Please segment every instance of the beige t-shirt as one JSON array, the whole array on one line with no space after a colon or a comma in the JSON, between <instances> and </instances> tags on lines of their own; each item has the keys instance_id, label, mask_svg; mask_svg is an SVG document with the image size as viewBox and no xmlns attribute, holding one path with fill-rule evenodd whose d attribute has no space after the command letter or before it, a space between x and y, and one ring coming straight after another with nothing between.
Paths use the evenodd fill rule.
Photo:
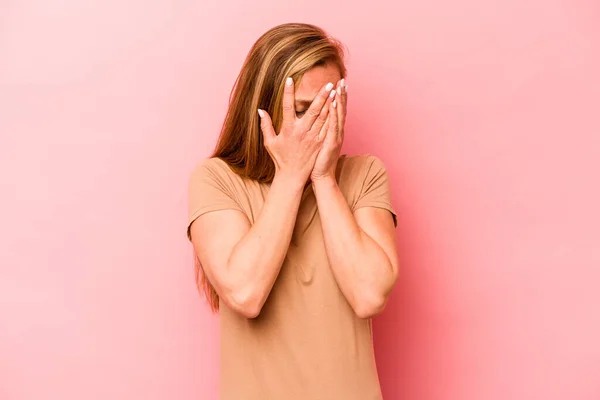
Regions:
<instances>
[{"instance_id":1,"label":"beige t-shirt","mask_svg":"<svg viewBox=\"0 0 600 400\"><path fill-rule=\"evenodd\" d=\"M303 194L290 247L275 284L259 316L254 319L248 319L233 312L221 300L220 307L221 353L220 376L220 400L377 400L382 399L374 357L371 320L358 318L338 287L327 258L321 227L321 221L312 187L308 185ZM233 172L223 160L212 158L202 162L192 173L189 189L189 225L202 214L216 210L233 209L243 212L252 224L257 219L269 190L269 185L242 178ZM396 219L391 203L388 176L383 163L376 157L369 155L341 156L337 168L337 182L352 211L362 207L375 207L388 209Z\"/></svg>"}]
</instances>

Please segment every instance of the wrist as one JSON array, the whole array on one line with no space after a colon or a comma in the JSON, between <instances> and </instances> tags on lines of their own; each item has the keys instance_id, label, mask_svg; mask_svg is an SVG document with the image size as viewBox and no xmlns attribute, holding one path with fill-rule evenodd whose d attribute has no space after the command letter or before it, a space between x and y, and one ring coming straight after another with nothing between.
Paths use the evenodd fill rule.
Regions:
<instances>
[{"instance_id":1,"label":"wrist","mask_svg":"<svg viewBox=\"0 0 600 400\"><path fill-rule=\"evenodd\" d=\"M315 176L311 177L311 183L313 187L313 188L330 187L337 186L337 182L334 174L330 172L330 174L321 175L316 177Z\"/></svg>"},{"instance_id":2,"label":"wrist","mask_svg":"<svg viewBox=\"0 0 600 400\"><path fill-rule=\"evenodd\" d=\"M277 170L274 177L272 185L282 186L291 193L301 192L303 191L307 181L306 178L296 173L288 173L281 170Z\"/></svg>"}]
</instances>

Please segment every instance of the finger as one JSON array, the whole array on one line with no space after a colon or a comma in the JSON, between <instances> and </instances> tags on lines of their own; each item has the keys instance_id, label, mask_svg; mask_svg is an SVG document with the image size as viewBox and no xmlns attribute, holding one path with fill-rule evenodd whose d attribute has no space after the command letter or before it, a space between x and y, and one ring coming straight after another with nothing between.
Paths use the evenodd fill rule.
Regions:
<instances>
[{"instance_id":1,"label":"finger","mask_svg":"<svg viewBox=\"0 0 600 400\"><path fill-rule=\"evenodd\" d=\"M348 98L347 89L347 85L345 79L340 80L340 91L339 95L340 99L339 102L342 103L340 108L341 114L343 118L342 122L346 121L345 120L347 109L347 102Z\"/></svg>"},{"instance_id":2,"label":"finger","mask_svg":"<svg viewBox=\"0 0 600 400\"><path fill-rule=\"evenodd\" d=\"M322 108L320 113L309 132L316 134L320 133L321 130L325 124L330 114L331 106L332 101L334 100L336 95L336 91L332 90L328 98L325 103L325 106Z\"/></svg>"},{"instance_id":3,"label":"finger","mask_svg":"<svg viewBox=\"0 0 600 400\"><path fill-rule=\"evenodd\" d=\"M333 141L337 139L340 131L340 128L338 114L338 99L336 98L330 105L331 108L329 116L329 124L327 136L325 140L328 141Z\"/></svg>"},{"instance_id":4,"label":"finger","mask_svg":"<svg viewBox=\"0 0 600 400\"><path fill-rule=\"evenodd\" d=\"M336 111L338 118L338 124L340 128L338 133L343 142L345 121L346 117L347 107L347 92L344 78L339 82L339 92L337 97L336 95L337 104Z\"/></svg>"},{"instance_id":5,"label":"finger","mask_svg":"<svg viewBox=\"0 0 600 400\"><path fill-rule=\"evenodd\" d=\"M330 124L330 120L329 117L328 117L325 123L322 128L321 128L317 137L319 141L322 141L326 139L328 133L328 129Z\"/></svg>"},{"instance_id":6,"label":"finger","mask_svg":"<svg viewBox=\"0 0 600 400\"><path fill-rule=\"evenodd\" d=\"M258 109L258 113L260 118L260 124L261 130L263 134L265 145L274 139L275 139L276 135L272 123L271 119L268 113L262 109Z\"/></svg>"},{"instance_id":7,"label":"finger","mask_svg":"<svg viewBox=\"0 0 600 400\"><path fill-rule=\"evenodd\" d=\"M286 80L284 87L283 101L282 105L283 109L283 126L290 128L293 127L295 120L295 92L293 79L289 76Z\"/></svg>"},{"instance_id":8,"label":"finger","mask_svg":"<svg viewBox=\"0 0 600 400\"><path fill-rule=\"evenodd\" d=\"M337 117L338 134L337 132L337 134L342 142L343 142L345 129L344 130L345 118L345 107L342 101L340 105L336 103L336 108L335 113Z\"/></svg>"},{"instance_id":9,"label":"finger","mask_svg":"<svg viewBox=\"0 0 600 400\"><path fill-rule=\"evenodd\" d=\"M308 131L318 119L324 107L328 100L328 97L333 88L333 83L328 83L325 87L324 86L311 104L305 115L301 120L300 125L304 131Z\"/></svg>"}]
</instances>

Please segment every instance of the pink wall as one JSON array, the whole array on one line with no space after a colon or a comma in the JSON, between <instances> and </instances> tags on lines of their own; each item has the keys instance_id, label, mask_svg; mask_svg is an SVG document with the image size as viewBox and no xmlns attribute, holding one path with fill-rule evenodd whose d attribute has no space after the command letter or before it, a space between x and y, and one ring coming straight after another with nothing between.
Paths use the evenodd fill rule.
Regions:
<instances>
[{"instance_id":1,"label":"pink wall","mask_svg":"<svg viewBox=\"0 0 600 400\"><path fill-rule=\"evenodd\" d=\"M395 203L400 212L399 245L404 262L401 280L386 313L376 321L376 347L385 399L436 400L591 400L600 398L600 148L600 50L599 3L591 0L419 1L342 2L310 0L286 4L275 0L203 2L157 0L57 1L0 1L0 183L0 396L1 400L74 399L215 399L218 323L194 292L190 247L184 236L187 175L195 163L211 150L225 109L230 87L252 42L267 28L285 21L307 21L321 25L346 42L351 51L349 80L351 98L346 149L350 152L368 151L382 157L393 175Z\"/></svg>"}]
</instances>

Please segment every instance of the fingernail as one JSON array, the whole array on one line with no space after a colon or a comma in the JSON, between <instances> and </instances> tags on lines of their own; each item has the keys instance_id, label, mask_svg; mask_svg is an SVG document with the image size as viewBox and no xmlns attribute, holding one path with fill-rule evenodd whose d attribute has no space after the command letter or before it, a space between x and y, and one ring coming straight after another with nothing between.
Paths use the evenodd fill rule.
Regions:
<instances>
[{"instance_id":1,"label":"fingernail","mask_svg":"<svg viewBox=\"0 0 600 400\"><path fill-rule=\"evenodd\" d=\"M334 100L332 103L333 108L336 108L337 104L337 100Z\"/></svg>"},{"instance_id":2,"label":"fingernail","mask_svg":"<svg viewBox=\"0 0 600 400\"><path fill-rule=\"evenodd\" d=\"M261 118L265 117L264 116L264 111L262 109L258 109L258 113Z\"/></svg>"},{"instance_id":3,"label":"fingernail","mask_svg":"<svg viewBox=\"0 0 600 400\"><path fill-rule=\"evenodd\" d=\"M286 84L287 86L291 86L293 83L293 79L290 77L289 76L286 80Z\"/></svg>"},{"instance_id":4,"label":"fingernail","mask_svg":"<svg viewBox=\"0 0 600 400\"><path fill-rule=\"evenodd\" d=\"M332 84L331 82L326 85L326 90L329 91L333 88L334 84L333 86L333 82Z\"/></svg>"},{"instance_id":5,"label":"fingernail","mask_svg":"<svg viewBox=\"0 0 600 400\"><path fill-rule=\"evenodd\" d=\"M342 79L341 82L341 83L342 88L345 84L345 79Z\"/></svg>"},{"instance_id":6,"label":"fingernail","mask_svg":"<svg viewBox=\"0 0 600 400\"><path fill-rule=\"evenodd\" d=\"M334 90L332 90L329 96L329 97L334 98L336 94L336 91Z\"/></svg>"}]
</instances>

